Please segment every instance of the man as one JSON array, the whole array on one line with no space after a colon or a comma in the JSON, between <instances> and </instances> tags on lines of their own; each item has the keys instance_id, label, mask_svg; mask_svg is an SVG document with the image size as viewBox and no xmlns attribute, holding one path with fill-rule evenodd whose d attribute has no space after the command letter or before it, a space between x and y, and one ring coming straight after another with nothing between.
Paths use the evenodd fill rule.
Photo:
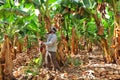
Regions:
<instances>
[{"instance_id":1,"label":"man","mask_svg":"<svg viewBox=\"0 0 120 80\"><path fill-rule=\"evenodd\" d=\"M46 66L48 69L52 68L52 63L55 70L60 70L60 67L58 63L56 58L57 46L57 37L55 33L56 33L56 28L55 27L51 27L51 28L48 34L47 35L47 42L42 43L46 45L46 49L45 62Z\"/></svg>"}]
</instances>

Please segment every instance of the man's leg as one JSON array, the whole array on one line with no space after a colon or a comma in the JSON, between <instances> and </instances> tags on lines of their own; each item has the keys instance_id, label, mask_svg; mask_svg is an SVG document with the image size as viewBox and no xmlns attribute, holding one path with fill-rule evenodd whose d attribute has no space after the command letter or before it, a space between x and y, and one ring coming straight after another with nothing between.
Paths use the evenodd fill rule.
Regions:
<instances>
[{"instance_id":1,"label":"man's leg","mask_svg":"<svg viewBox=\"0 0 120 80\"><path fill-rule=\"evenodd\" d=\"M51 67L51 61L50 56L48 51L45 56L45 61L46 67L50 69Z\"/></svg>"},{"instance_id":2,"label":"man's leg","mask_svg":"<svg viewBox=\"0 0 120 80\"><path fill-rule=\"evenodd\" d=\"M56 52L50 52L53 64L55 69L61 70L60 69L60 67L57 61L56 56Z\"/></svg>"}]
</instances>

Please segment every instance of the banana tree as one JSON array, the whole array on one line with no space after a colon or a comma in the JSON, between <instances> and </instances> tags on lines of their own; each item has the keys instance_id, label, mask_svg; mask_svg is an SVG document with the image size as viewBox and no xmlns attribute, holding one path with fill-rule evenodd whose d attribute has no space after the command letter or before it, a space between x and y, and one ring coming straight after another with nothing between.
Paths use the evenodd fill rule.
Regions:
<instances>
[{"instance_id":1,"label":"banana tree","mask_svg":"<svg viewBox=\"0 0 120 80\"><path fill-rule=\"evenodd\" d=\"M30 44L34 41L32 40L37 41L35 40L36 36L36 33L39 32L40 32L40 28L38 24L37 23L38 19L34 12L35 8L33 4L29 3L28 4L23 0L21 2L17 2L18 4L17 6L15 1L14 3L14 0L8 1L10 0L6 0L5 3L0 6L0 24L1 22L0 27L1 27L0 30L1 36L0 38L3 43L1 49L1 54L2 52L4 56L2 58L4 58L5 56L6 61L5 62L13 64L11 63L13 62L9 62L8 58L8 56L6 57L6 54L7 56L8 54L11 59L11 53L12 51L14 56L15 49L14 51L15 47L20 50L21 49L19 44L23 44L23 36L24 38L27 34L28 36L28 40ZM2 37L6 34L9 36L7 37L10 41L10 43L6 44L4 44L6 40ZM9 48L10 50L9 52L5 54L4 46L11 46L9 45L13 46ZM24 47L29 47L29 44L28 44ZM21 43L18 42L21 41L22 41ZM8 68L7 66L4 70L7 68ZM5 77L4 74L3 77ZM8 59L6 59L7 57ZM26 45L26 42L25 43ZM3 72L3 69L2 70Z\"/></svg>"},{"instance_id":2,"label":"banana tree","mask_svg":"<svg viewBox=\"0 0 120 80\"><path fill-rule=\"evenodd\" d=\"M112 26L108 26L111 27L111 29L109 28L108 32L109 32L109 34L110 34L111 31L112 34L114 30L114 36L112 35L109 35L110 37L110 40L107 41L112 41L109 43L112 43L108 46L105 47L109 47L105 49L108 49L108 50L110 54L110 56L112 60L110 61L115 61L117 64L119 61L119 54L118 56L119 52L119 34L120 30L119 32L120 26L120 19L119 21L120 17L120 14L119 16L120 10L120 0L105 0L107 1L98 1L100 2L98 6L98 10L99 10L103 17L105 17L106 11L105 12L107 5L106 6L105 2L108 4L109 4L110 8L109 7L110 11L113 11L112 16L114 16L112 19L115 21L111 24L115 26L114 27ZM109 49L111 49L114 48L114 49L115 50L110 53L110 50ZM104 40L106 39L103 40L104 44L108 45L105 43L108 43ZM108 19L110 20L106 22L110 23L108 22L111 21L111 19ZM109 46L113 44L112 48ZM113 41L112 39L113 37Z\"/></svg>"},{"instance_id":3,"label":"banana tree","mask_svg":"<svg viewBox=\"0 0 120 80\"><path fill-rule=\"evenodd\" d=\"M113 15L113 12L111 16L109 13L107 13L109 12L111 12L106 9L110 9L109 10L112 8L108 6L107 7L108 3L105 3L103 0L103 2L100 0L92 2L93 1L88 0L84 0L83 2L85 6L86 4L86 7L89 7L85 9L87 12L91 14L91 15L94 19L96 24L97 30L97 35L101 38L100 42L104 52L104 55L106 62L110 63L108 62L112 62L111 57L112 52L111 54L110 51L110 45L112 44L108 44L108 41L110 40L107 39L110 34L108 30L106 29L113 29L113 24L114 23L109 23L108 19L111 19ZM112 25L112 26L108 26L108 24ZM107 17L108 14L109 17ZM94 4L92 4L93 2ZM93 7L91 6L93 5ZM105 12L107 11L108 11L108 12Z\"/></svg>"},{"instance_id":4,"label":"banana tree","mask_svg":"<svg viewBox=\"0 0 120 80\"><path fill-rule=\"evenodd\" d=\"M117 64L120 60L119 59L120 55L119 57L119 52L120 48L119 50L120 42L119 43L120 35L120 0L109 0L112 1L108 3L112 6L113 6L114 16L114 30L113 43L114 46L111 47L114 48L114 60Z\"/></svg>"},{"instance_id":5,"label":"banana tree","mask_svg":"<svg viewBox=\"0 0 120 80\"><path fill-rule=\"evenodd\" d=\"M111 56L110 58L111 54L109 48L110 44L108 44L108 40L110 43L110 40L106 39L110 37L110 39L112 35L110 35L110 31L112 31L113 27L113 20L112 22L113 17L112 17L114 13L112 13L112 11L111 7L107 6L109 5L103 1L103 3L101 0L95 1L97 0L91 0L93 1L89 0L78 1L72 0L65 0L67 1L62 1L61 6L62 12L61 12L64 16L64 14L68 14L77 15L77 19L78 18L80 19L78 20L86 18L88 19L88 18L92 20L93 20L93 24L95 21L96 26L97 27L92 29L95 30L95 34L92 35L95 36L96 36L96 33L100 40L98 41L103 44L100 46L102 47L104 52L104 56L107 62L111 62ZM86 20L86 22L88 22L86 26L88 27L92 27L88 24L90 24L89 21L91 22L90 20ZM88 30L88 34L91 34L90 29L91 28L87 28L86 33ZM73 23L76 23L76 21L74 20L75 22ZM68 18L71 20L73 19ZM76 7L73 6L76 5ZM106 10L107 12L107 13L105 12ZM111 14L108 13L110 12ZM77 29L79 29L78 27ZM68 3L70 4L67 4ZM110 25L112 26L109 26ZM107 30L108 29L110 30Z\"/></svg>"},{"instance_id":6,"label":"banana tree","mask_svg":"<svg viewBox=\"0 0 120 80\"><path fill-rule=\"evenodd\" d=\"M36 33L43 33L39 35L42 35L44 33L44 29L43 27L42 29L43 25L39 25L38 23L38 19L36 15L35 14L35 8L33 4L34 3L28 3L24 0L20 1L22 2L15 2L12 0L10 1L6 1L6 4L1 6L0 8L1 12L0 10L1 17L0 15L1 20L0 20L2 24L1 25L1 32L2 34L4 33L8 34L11 38L12 38L14 34L18 33L20 38L23 38L26 34L30 36L28 37L32 39L29 39L30 42L30 43L33 41L30 41L31 40L35 40L33 39L36 38ZM18 5L16 5L16 3L20 4ZM4 35L2 35L0 35L2 36ZM9 14L6 14L7 13ZM2 37L1 38L2 40Z\"/></svg>"}]
</instances>

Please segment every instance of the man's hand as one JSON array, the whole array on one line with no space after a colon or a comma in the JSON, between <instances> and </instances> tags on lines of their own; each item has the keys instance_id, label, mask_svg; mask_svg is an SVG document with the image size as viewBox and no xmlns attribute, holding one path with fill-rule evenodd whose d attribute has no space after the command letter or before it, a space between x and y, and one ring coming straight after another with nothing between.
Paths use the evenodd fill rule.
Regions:
<instances>
[{"instance_id":1,"label":"man's hand","mask_svg":"<svg viewBox=\"0 0 120 80\"><path fill-rule=\"evenodd\" d=\"M39 42L39 47L40 53L41 51L44 55L45 54L46 48L44 43L41 39Z\"/></svg>"},{"instance_id":2,"label":"man's hand","mask_svg":"<svg viewBox=\"0 0 120 80\"><path fill-rule=\"evenodd\" d=\"M39 45L41 48L44 44L44 42L43 41L39 41Z\"/></svg>"}]
</instances>

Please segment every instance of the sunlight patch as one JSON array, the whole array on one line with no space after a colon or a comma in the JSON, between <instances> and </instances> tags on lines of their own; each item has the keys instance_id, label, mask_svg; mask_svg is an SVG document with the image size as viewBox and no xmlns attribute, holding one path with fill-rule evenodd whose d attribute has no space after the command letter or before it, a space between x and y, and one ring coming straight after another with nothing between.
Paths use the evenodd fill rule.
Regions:
<instances>
[{"instance_id":1,"label":"sunlight patch","mask_svg":"<svg viewBox=\"0 0 120 80\"><path fill-rule=\"evenodd\" d=\"M38 9L35 9L35 15L38 16L40 12L39 11Z\"/></svg>"},{"instance_id":2,"label":"sunlight patch","mask_svg":"<svg viewBox=\"0 0 120 80\"><path fill-rule=\"evenodd\" d=\"M18 1L19 0L15 0L15 2L14 0L15 6L19 6L20 5Z\"/></svg>"}]
</instances>

